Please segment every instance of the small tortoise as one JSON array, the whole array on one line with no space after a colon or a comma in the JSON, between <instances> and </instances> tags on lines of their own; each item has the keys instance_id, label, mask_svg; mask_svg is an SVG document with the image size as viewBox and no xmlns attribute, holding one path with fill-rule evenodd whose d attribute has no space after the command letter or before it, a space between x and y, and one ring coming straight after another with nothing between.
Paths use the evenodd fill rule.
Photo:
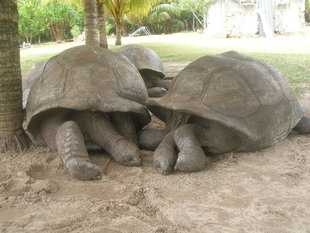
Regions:
<instances>
[{"instance_id":1,"label":"small tortoise","mask_svg":"<svg viewBox=\"0 0 310 233\"><path fill-rule=\"evenodd\" d=\"M260 61L232 51L215 56L205 56L193 62L186 67L175 77L167 94L163 97L156 99L151 99L148 107L152 112L166 123L165 135L154 154L154 165L162 174L169 174L173 169L185 172L194 172L203 169L208 160L205 154L219 154L229 152L253 151L269 147L284 139L289 133L293 129L300 133L310 133L310 118L304 116L305 108L299 102L286 81L277 69ZM142 132L141 137L147 137L146 141L154 141L158 135L164 135L156 131L147 129ZM180 152L176 156L176 148Z\"/></svg>"},{"instance_id":2,"label":"small tortoise","mask_svg":"<svg viewBox=\"0 0 310 233\"><path fill-rule=\"evenodd\" d=\"M115 161L121 164L131 166L141 166L141 161L136 132L150 121L150 116L144 105L148 99L147 91L141 75L126 57L102 48L87 46L79 46L67 50L52 58L39 67L30 91L26 108L26 129L35 145L46 145L51 148L57 150L68 172L74 177L81 180L86 180L101 176L103 170L90 161L83 139L88 139L97 144L111 155Z\"/></svg>"},{"instance_id":3,"label":"small tortoise","mask_svg":"<svg viewBox=\"0 0 310 233\"><path fill-rule=\"evenodd\" d=\"M162 80L165 76L163 66L159 56L151 49L147 47L140 45L126 45L118 50L117 52L127 57L132 63L139 71L144 80L146 86L148 90L148 95L151 97L160 97L166 94L170 84L168 80Z\"/></svg>"}]
</instances>

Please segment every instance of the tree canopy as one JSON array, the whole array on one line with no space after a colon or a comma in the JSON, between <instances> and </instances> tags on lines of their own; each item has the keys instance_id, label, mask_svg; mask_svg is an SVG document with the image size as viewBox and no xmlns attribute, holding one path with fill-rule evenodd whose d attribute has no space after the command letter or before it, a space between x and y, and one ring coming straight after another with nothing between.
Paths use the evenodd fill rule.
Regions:
<instances>
[{"instance_id":1,"label":"tree canopy","mask_svg":"<svg viewBox=\"0 0 310 233\"><path fill-rule=\"evenodd\" d=\"M70 32L71 28L75 26L79 27L82 31L83 23L83 11L79 8L70 3L66 2L59 3L53 2L48 2L40 0L18 0L19 22L19 33L21 37L25 39L27 43L31 43L33 37L44 35L48 38L52 38L56 41L59 42L66 37L71 37Z\"/></svg>"},{"instance_id":2,"label":"tree canopy","mask_svg":"<svg viewBox=\"0 0 310 233\"><path fill-rule=\"evenodd\" d=\"M121 42L121 31L124 26L124 20L125 16L127 16L133 18L137 18L139 19L146 15L147 15L151 8L153 3L158 0L109 0L104 3L107 10L110 13L114 20L114 22L116 29L116 40L115 44L120 46Z\"/></svg>"}]
</instances>

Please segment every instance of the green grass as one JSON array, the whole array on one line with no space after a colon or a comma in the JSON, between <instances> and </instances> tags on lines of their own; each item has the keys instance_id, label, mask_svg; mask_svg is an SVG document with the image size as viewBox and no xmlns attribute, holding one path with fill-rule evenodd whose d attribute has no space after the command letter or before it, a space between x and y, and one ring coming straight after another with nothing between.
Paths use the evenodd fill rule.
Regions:
<instances>
[{"instance_id":1,"label":"green grass","mask_svg":"<svg viewBox=\"0 0 310 233\"><path fill-rule=\"evenodd\" d=\"M42 61L48 60L48 59L57 54L58 53L44 53L40 54L31 54L21 55L21 69L22 75L33 66L33 65Z\"/></svg>"},{"instance_id":2,"label":"green grass","mask_svg":"<svg viewBox=\"0 0 310 233\"><path fill-rule=\"evenodd\" d=\"M204 55L213 55L227 51L234 50L262 60L277 67L294 87L293 89L297 92L302 92L303 88L299 87L297 83L304 82L310 82L310 46L307 46L307 40L299 40L295 41L291 38L286 39L284 38L280 39L268 40L260 38L248 39L206 39L206 38L196 34L176 34L175 39L174 39L173 35L158 37L160 39L165 38L159 41L148 41L144 42L138 41L139 44L142 44L151 48L158 53L162 60L163 61L192 61ZM21 63L22 73L24 73L34 64L47 59L58 53L43 53L41 54L25 54L21 56ZM110 46L110 50L115 50L121 46ZM180 38L185 38L185 42L180 42ZM137 43L137 41L130 41L130 43Z\"/></svg>"},{"instance_id":3,"label":"green grass","mask_svg":"<svg viewBox=\"0 0 310 233\"><path fill-rule=\"evenodd\" d=\"M237 50L245 54L259 59L278 68L287 79L290 83L303 82L310 82L310 54L285 54L279 53L257 52L253 52L245 50L241 51ZM200 57L207 55L213 55L224 52L230 50L234 50L234 48L211 48L206 46L202 47L198 45L191 46L178 44L152 44L146 44L145 45L151 48L158 53L162 60L163 61L192 61Z\"/></svg>"},{"instance_id":4,"label":"green grass","mask_svg":"<svg viewBox=\"0 0 310 233\"><path fill-rule=\"evenodd\" d=\"M262 54L248 54L251 56L256 57L266 62L267 63L277 67L286 78L291 83L305 82L310 83L310 54L264 54L260 53Z\"/></svg>"}]
</instances>

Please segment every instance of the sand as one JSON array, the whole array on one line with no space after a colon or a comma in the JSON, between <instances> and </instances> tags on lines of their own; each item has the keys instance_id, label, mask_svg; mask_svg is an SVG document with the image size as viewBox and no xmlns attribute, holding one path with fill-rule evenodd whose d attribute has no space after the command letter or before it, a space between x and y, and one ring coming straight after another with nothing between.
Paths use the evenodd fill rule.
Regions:
<instances>
[{"instance_id":1,"label":"sand","mask_svg":"<svg viewBox=\"0 0 310 233\"><path fill-rule=\"evenodd\" d=\"M310 150L310 135L300 135L292 132L287 139L268 149L250 153L230 153L214 157L211 164L202 171L189 174L177 172L168 176L161 175L152 167L152 151L142 151L143 167L125 167L114 163L109 155L105 155L100 152L91 153L91 159L106 171L102 180L90 181L79 181L70 177L64 169L56 152L43 147L32 147L22 155L11 152L0 155L0 232L6 233L21 232L38 233L44 232L127 233L148 232L165 233L220 233L225 232L238 233L261 232L266 233L277 232L296 232L310 233L310 160L308 154ZM310 106L309 85L304 84L306 92L298 97ZM153 125L161 125L156 120Z\"/></svg>"}]
</instances>

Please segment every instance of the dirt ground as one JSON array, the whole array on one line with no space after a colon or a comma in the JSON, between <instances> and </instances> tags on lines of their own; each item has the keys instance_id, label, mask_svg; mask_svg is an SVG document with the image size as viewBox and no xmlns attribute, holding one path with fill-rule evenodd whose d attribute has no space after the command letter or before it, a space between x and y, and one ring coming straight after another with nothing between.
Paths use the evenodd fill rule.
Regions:
<instances>
[{"instance_id":1,"label":"dirt ground","mask_svg":"<svg viewBox=\"0 0 310 233\"><path fill-rule=\"evenodd\" d=\"M23 154L10 153L2 154L0 158L0 232L7 233L21 232L26 233L58 232L117 233L147 233L151 232L162 233L220 233L224 232L239 233L259 232L266 233L279 232L283 233L294 232L310 233L310 160L308 154L310 150L310 135L299 135L293 132L287 139L268 149L252 153L231 153L215 157L210 165L200 172L188 174L177 173L167 176L160 175L152 166L152 151L142 151L143 167L124 167L113 162L109 156L98 153L91 153L91 159L105 170L105 176L100 180L84 182L72 179L63 168L57 153L43 147L33 147ZM310 106L310 86L305 84L305 92L298 97ZM179 67L180 64L164 64L168 67ZM154 125L159 126L155 120Z\"/></svg>"}]
</instances>

